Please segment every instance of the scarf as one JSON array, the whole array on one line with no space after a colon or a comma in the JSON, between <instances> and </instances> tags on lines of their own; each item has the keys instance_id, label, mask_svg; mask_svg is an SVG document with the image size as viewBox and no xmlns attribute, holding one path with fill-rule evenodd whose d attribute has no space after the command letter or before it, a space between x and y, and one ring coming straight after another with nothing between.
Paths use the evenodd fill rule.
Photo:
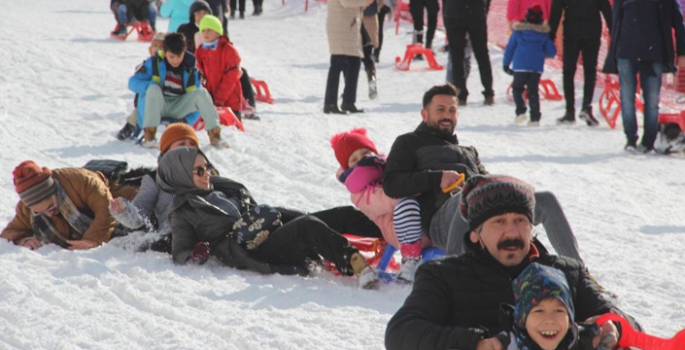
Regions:
<instances>
[{"instance_id":1,"label":"scarf","mask_svg":"<svg viewBox=\"0 0 685 350\"><path fill-rule=\"evenodd\" d=\"M215 50L218 46L219 38L218 38L213 41L208 43L202 42L201 44L204 49L213 50Z\"/></svg>"},{"instance_id":2,"label":"scarf","mask_svg":"<svg viewBox=\"0 0 685 350\"><path fill-rule=\"evenodd\" d=\"M45 243L55 243L64 248L70 247L66 240L74 239L79 240L93 223L93 218L85 214L81 213L74 203L67 195L63 188L56 178L55 183L57 189L56 193L58 197L58 208L61 215L78 234L76 237L66 237L57 230L46 215L31 215L31 224L34 235L40 240ZM126 235L122 226L118 225L112 234L112 237Z\"/></svg>"}]
</instances>

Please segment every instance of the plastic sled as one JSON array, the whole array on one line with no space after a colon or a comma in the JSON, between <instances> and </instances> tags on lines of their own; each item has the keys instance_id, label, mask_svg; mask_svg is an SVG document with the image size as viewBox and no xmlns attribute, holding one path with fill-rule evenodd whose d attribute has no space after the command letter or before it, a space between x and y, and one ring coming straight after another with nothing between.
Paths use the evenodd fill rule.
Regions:
<instances>
[{"instance_id":1,"label":"plastic sled","mask_svg":"<svg viewBox=\"0 0 685 350\"><path fill-rule=\"evenodd\" d=\"M538 90L541 98L547 100L554 101L558 101L563 99L563 95L560 94L555 84L552 80L548 79L541 79L539 85ZM507 90L507 99L510 101L514 101L512 92L513 86L512 82ZM527 92L528 91L524 91L524 99L528 101Z\"/></svg>"},{"instance_id":2,"label":"plastic sled","mask_svg":"<svg viewBox=\"0 0 685 350\"><path fill-rule=\"evenodd\" d=\"M250 78L250 82L254 87L256 91L256 95L255 99L260 102L269 103L267 104L272 104L275 102L271 96L270 91L267 84L263 80L259 80Z\"/></svg>"},{"instance_id":3,"label":"plastic sled","mask_svg":"<svg viewBox=\"0 0 685 350\"><path fill-rule=\"evenodd\" d=\"M405 54L404 58L396 57L396 69L403 71L408 71L413 60L417 55L424 55L425 58L431 70L443 70L444 66L438 64L435 58L434 52L430 49L425 48L422 44L419 43L407 45Z\"/></svg>"},{"instance_id":4,"label":"plastic sled","mask_svg":"<svg viewBox=\"0 0 685 350\"><path fill-rule=\"evenodd\" d=\"M153 40L155 33L152 28L148 22L135 22L134 24L126 23L127 31L125 36L120 36L112 34L110 36L115 39L123 41L126 41L129 36L135 31L137 34L137 40L143 42L150 42ZM117 31L119 27L118 23L113 30Z\"/></svg>"},{"instance_id":5,"label":"plastic sled","mask_svg":"<svg viewBox=\"0 0 685 350\"><path fill-rule=\"evenodd\" d=\"M597 324L601 326L608 321L612 321L620 324L621 330L621 338L618 343L618 348L635 348L645 350L680 350L685 349L685 329L681 330L672 339L665 339L654 336L635 330L626 319L617 314L609 313L603 315L597 319Z\"/></svg>"}]
</instances>

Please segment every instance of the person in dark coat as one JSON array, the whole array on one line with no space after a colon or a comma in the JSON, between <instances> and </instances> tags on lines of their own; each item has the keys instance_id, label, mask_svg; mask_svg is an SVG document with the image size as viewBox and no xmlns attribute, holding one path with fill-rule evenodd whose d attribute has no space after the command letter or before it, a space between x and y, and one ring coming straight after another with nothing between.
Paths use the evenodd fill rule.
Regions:
<instances>
[{"instance_id":1,"label":"person in dark coat","mask_svg":"<svg viewBox=\"0 0 685 350\"><path fill-rule=\"evenodd\" d=\"M574 259L549 255L533 237L532 232L535 213L535 199L533 187L523 181L505 176L488 175L471 177L465 185L459 211L468 223L469 234L463 237L469 250L462 256L451 256L422 264L417 271L412 291L403 305L388 323L385 336L385 345L388 350L431 349L459 349L463 350L502 349L502 341L495 336L502 330L499 321L499 310L502 303L514 304L514 294L511 283L528 265L534 262L561 270L571 288L571 298L575 308L574 321L585 321L593 317L609 312L623 313L602 295L600 286L592 279L583 263ZM605 331L605 335L612 334L618 339L618 334L615 329Z\"/></svg>"},{"instance_id":2,"label":"person in dark coat","mask_svg":"<svg viewBox=\"0 0 685 350\"><path fill-rule=\"evenodd\" d=\"M655 1L641 0L630 1L622 0L615 0L613 10L613 20L611 35L611 42L604 68L605 73L618 74L621 94L621 113L627 141L625 150L645 153L653 151L658 129L659 102L662 74L675 72L674 59L677 55L677 67L685 67L685 28L679 4L676 0L659 0ZM644 101L644 132L640 145L637 145L638 135L635 106L635 97L638 73ZM675 50L672 38L673 29L675 33Z\"/></svg>"},{"instance_id":3,"label":"person in dark coat","mask_svg":"<svg viewBox=\"0 0 685 350\"><path fill-rule=\"evenodd\" d=\"M485 98L484 105L494 105L493 77L487 42L487 14L490 4L490 0L444 0L443 7L444 24L448 40L452 67L453 79L459 92L459 105L466 105L469 92L466 86L466 80L464 72L464 52L466 45L466 35L468 32L473 52L478 64L482 84L484 89L483 94Z\"/></svg>"},{"instance_id":4,"label":"person in dark coat","mask_svg":"<svg viewBox=\"0 0 685 350\"><path fill-rule=\"evenodd\" d=\"M199 149L181 148L166 153L160 161L157 172L157 183L162 191L176 195L168 210L172 236L172 258L177 265L192 262L203 264L211 254L228 266L240 269L246 269L265 274L277 273L284 274L308 274L307 264L308 260L320 260L319 256L334 263L338 271L344 275L356 275L361 288L371 288L379 281L376 271L343 236L329 228L324 222L313 216L307 215L300 216L270 233L267 238L251 249L240 244L232 234L233 226L249 209L257 204L243 185L226 178L208 175L211 167L203 153Z\"/></svg>"},{"instance_id":5,"label":"person in dark coat","mask_svg":"<svg viewBox=\"0 0 685 350\"><path fill-rule=\"evenodd\" d=\"M564 116L556 121L560 124L575 124L575 108L574 79L579 55L582 51L584 81L584 91L581 111L579 117L590 126L595 126L599 124L592 112L592 104L596 79L597 61L600 44L602 25L600 12L604 18L609 28L612 20L611 7L608 0L553 0L549 22L551 30L550 37L554 42L561 19L562 11L564 16L563 29L563 88L566 104L566 112Z\"/></svg>"},{"instance_id":6,"label":"person in dark coat","mask_svg":"<svg viewBox=\"0 0 685 350\"><path fill-rule=\"evenodd\" d=\"M434 86L424 94L422 114L423 121L414 131L400 136L395 141L388 156L383 185L385 193L392 198L416 197L420 206L423 226L436 247L446 250L447 254L462 254L464 250L462 237L466 232L466 223L456 210L461 196L460 188L449 190L462 173L467 180L472 176L489 174L480 160L476 147L461 146L454 133L457 122L457 91L453 85ZM553 246L560 255L567 256L580 260L577 244L570 226L556 197L551 192L536 192L536 224L542 223Z\"/></svg>"},{"instance_id":7,"label":"person in dark coat","mask_svg":"<svg viewBox=\"0 0 685 350\"><path fill-rule=\"evenodd\" d=\"M126 26L127 23L133 23L135 20L143 22L149 22L153 32L156 32L156 25L157 9L154 2L147 0L110 0L110 8L114 15L117 22L117 28L110 34L120 36L126 36L127 31Z\"/></svg>"}]
</instances>

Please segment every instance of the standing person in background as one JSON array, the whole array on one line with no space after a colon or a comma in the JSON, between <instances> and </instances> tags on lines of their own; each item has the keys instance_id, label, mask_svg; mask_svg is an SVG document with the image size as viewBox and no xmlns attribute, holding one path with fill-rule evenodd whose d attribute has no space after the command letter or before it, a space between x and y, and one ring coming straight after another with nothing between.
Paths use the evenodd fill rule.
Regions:
<instances>
[{"instance_id":1,"label":"standing person in background","mask_svg":"<svg viewBox=\"0 0 685 350\"><path fill-rule=\"evenodd\" d=\"M133 20L137 20L143 22L148 21L153 31L156 32L156 25L157 9L154 3L147 0L111 0L110 5L111 10L114 14L117 24L117 28L110 34L125 37L127 33L126 26L127 22L133 24Z\"/></svg>"},{"instance_id":2,"label":"standing person in background","mask_svg":"<svg viewBox=\"0 0 685 350\"><path fill-rule=\"evenodd\" d=\"M325 95L324 114L332 114L363 113L363 109L358 109L355 104L356 100L357 83L361 62L363 56L361 30L363 9L370 4L372 0L330 0L328 4L327 27L327 35L331 57ZM339 79L342 72L345 79L342 105L339 110L337 104Z\"/></svg>"},{"instance_id":3,"label":"standing person in background","mask_svg":"<svg viewBox=\"0 0 685 350\"><path fill-rule=\"evenodd\" d=\"M379 46L379 34L378 10L383 4L383 0L373 0L369 6L364 9L363 18L362 34L363 57L362 61L364 65L367 76L367 80L369 85L369 99L375 99L377 96L376 71L375 62L372 57L373 49Z\"/></svg>"},{"instance_id":4,"label":"standing person in background","mask_svg":"<svg viewBox=\"0 0 685 350\"><path fill-rule=\"evenodd\" d=\"M448 39L453 73L452 76L459 93L458 97L459 105L463 106L467 104L468 91L464 71L464 53L467 40L465 36L468 32L474 55L478 64L482 84L484 88L484 105L494 105L494 96L492 70L487 44L487 25L486 18L490 2L481 0L443 0L443 14L446 32Z\"/></svg>"},{"instance_id":5,"label":"standing person in background","mask_svg":"<svg viewBox=\"0 0 685 350\"><path fill-rule=\"evenodd\" d=\"M235 16L236 9L238 9L239 13L239 17L240 19L244 19L245 6L245 0L230 0L230 18L234 20Z\"/></svg>"},{"instance_id":6,"label":"standing person in background","mask_svg":"<svg viewBox=\"0 0 685 350\"><path fill-rule=\"evenodd\" d=\"M194 0L168 0L160 7L160 15L163 17L170 18L168 29L168 32L171 33L177 32L178 28L183 24L188 23L189 20L188 15L190 7Z\"/></svg>"},{"instance_id":7,"label":"standing person in background","mask_svg":"<svg viewBox=\"0 0 685 350\"><path fill-rule=\"evenodd\" d=\"M253 4L254 8L253 16L258 16L262 14L263 10L263 0L253 0Z\"/></svg>"},{"instance_id":8,"label":"standing person in background","mask_svg":"<svg viewBox=\"0 0 685 350\"><path fill-rule=\"evenodd\" d=\"M374 49L373 54L373 59L375 63L379 63L379 57L383 42L383 30L385 18L387 15L392 13L392 9L384 1L377 14L378 18L378 46Z\"/></svg>"},{"instance_id":9,"label":"standing person in background","mask_svg":"<svg viewBox=\"0 0 685 350\"><path fill-rule=\"evenodd\" d=\"M611 6L608 0L553 0L549 22L550 26L550 37L554 42L563 11L564 18L563 27L563 88L566 104L566 114L558 120L558 124L575 124L575 92L574 79L579 55L582 51L584 81L584 89L583 100L579 117L586 122L588 126L597 126L599 123L592 113L592 104L596 79L597 61L600 44L602 25L600 11L608 26L611 30Z\"/></svg>"},{"instance_id":10,"label":"standing person in background","mask_svg":"<svg viewBox=\"0 0 685 350\"><path fill-rule=\"evenodd\" d=\"M414 27L414 34L412 43L424 43L423 39L424 15L424 8L426 9L427 17L427 28L425 46L426 48L431 49L434 36L437 26L437 18L440 8L438 0L410 0L409 4L410 8L410 11ZM418 55L414 58L420 60L423 59L422 55Z\"/></svg>"},{"instance_id":11,"label":"standing person in background","mask_svg":"<svg viewBox=\"0 0 685 350\"><path fill-rule=\"evenodd\" d=\"M211 12L209 13L219 18L222 23L225 35L228 37L229 36L228 31L228 18L226 14L229 10L227 2L229 0L207 0L207 2L211 8ZM199 23L199 19L198 21L195 23Z\"/></svg>"},{"instance_id":12,"label":"standing person in background","mask_svg":"<svg viewBox=\"0 0 685 350\"><path fill-rule=\"evenodd\" d=\"M528 9L536 5L540 6L542 10L542 15L543 23L547 24L550 17L551 7L552 0L507 0L507 12L506 16L508 23L509 31L512 31L514 23L525 21L526 14Z\"/></svg>"},{"instance_id":13,"label":"standing person in background","mask_svg":"<svg viewBox=\"0 0 685 350\"><path fill-rule=\"evenodd\" d=\"M659 100L662 78L662 74L676 71L673 58L677 55L677 67L685 67L685 28L682 15L677 0L649 1L645 0L635 1L615 0L613 10L613 23L611 27L611 42L604 69L604 73L618 73L621 93L621 110L624 129L627 139L625 151L647 153L653 151L658 129ZM644 103L644 132L640 145L637 145L638 135L635 106L635 97L638 73L639 73ZM673 40L673 29L675 33L675 51Z\"/></svg>"}]
</instances>

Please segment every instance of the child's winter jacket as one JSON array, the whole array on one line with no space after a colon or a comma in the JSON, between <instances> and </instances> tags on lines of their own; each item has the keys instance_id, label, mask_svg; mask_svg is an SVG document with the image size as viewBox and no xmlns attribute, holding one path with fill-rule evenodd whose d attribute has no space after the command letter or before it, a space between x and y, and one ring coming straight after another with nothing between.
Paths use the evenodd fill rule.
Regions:
<instances>
[{"instance_id":1,"label":"child's winter jacket","mask_svg":"<svg viewBox=\"0 0 685 350\"><path fill-rule=\"evenodd\" d=\"M542 24L533 24L525 22L521 22L514 25L514 30L510 38L505 51L503 61L503 67L509 67L513 60L513 71L526 72L538 72L542 73L544 69L544 58L553 58L556 54L556 49L554 44L549 37L549 26Z\"/></svg>"},{"instance_id":2,"label":"child's winter jacket","mask_svg":"<svg viewBox=\"0 0 685 350\"><path fill-rule=\"evenodd\" d=\"M207 49L200 45L195 51L198 67L206 81L205 87L212 97L215 105L229 107L234 111L239 111L242 109L243 97L240 81L241 72L240 65L241 59L238 52L226 37L220 37L219 41L216 49Z\"/></svg>"}]
</instances>

